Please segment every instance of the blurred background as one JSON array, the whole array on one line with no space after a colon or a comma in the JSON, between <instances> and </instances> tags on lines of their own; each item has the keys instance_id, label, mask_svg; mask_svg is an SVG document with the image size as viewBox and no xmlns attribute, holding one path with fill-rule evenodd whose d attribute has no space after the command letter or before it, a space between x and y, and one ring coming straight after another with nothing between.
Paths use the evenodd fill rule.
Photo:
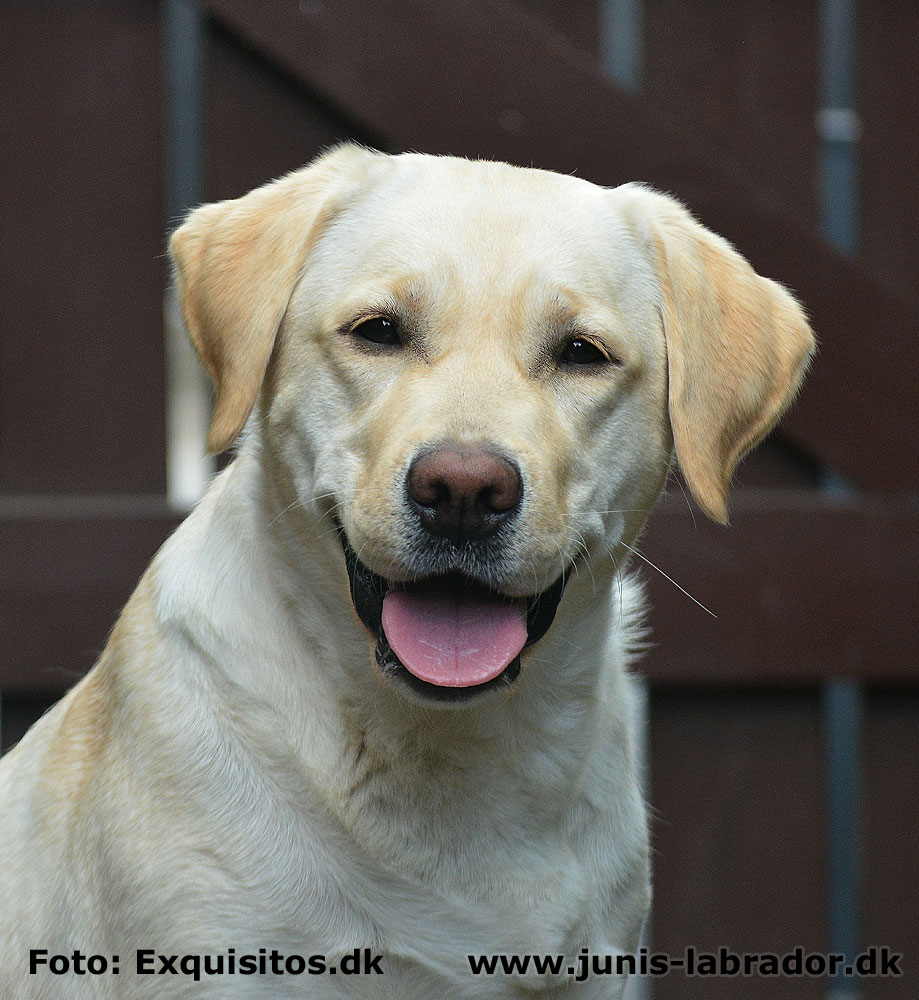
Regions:
<instances>
[{"instance_id":1,"label":"blurred background","mask_svg":"<svg viewBox=\"0 0 919 1000\"><path fill-rule=\"evenodd\" d=\"M643 554L718 616L713 619L650 565L640 566L651 596L653 646L638 667L647 786L653 817L656 899L647 945L677 955L683 948L854 953L874 943L906 954L903 977L865 980L665 978L634 984L635 996L663 1000L843 997L913 1000L919 995L919 571L919 475L916 365L919 345L919 3L852 0L367 0L6 2L0 9L0 714L3 749L91 666L145 564L214 472L202 449L209 394L175 314L164 253L166 233L193 204L242 194L347 137L393 152L410 149L487 157L574 173L605 185L640 179L681 197L707 225L731 239L763 274L788 284L806 304L822 347L799 401L780 428L738 471L730 529L713 526L689 503L676 476L642 541Z\"/></svg>"}]
</instances>

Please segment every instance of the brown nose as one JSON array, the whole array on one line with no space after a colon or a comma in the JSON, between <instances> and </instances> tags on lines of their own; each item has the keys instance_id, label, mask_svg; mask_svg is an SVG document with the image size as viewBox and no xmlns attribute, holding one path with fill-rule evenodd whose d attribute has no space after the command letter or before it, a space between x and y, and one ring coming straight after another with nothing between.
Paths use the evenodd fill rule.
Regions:
<instances>
[{"instance_id":1,"label":"brown nose","mask_svg":"<svg viewBox=\"0 0 919 1000\"><path fill-rule=\"evenodd\" d=\"M407 478L408 497L425 528L433 535L447 537L456 543L483 538L491 534L518 509L522 495L522 482L517 466L495 452L476 447L445 444L418 455L410 467Z\"/></svg>"}]
</instances>

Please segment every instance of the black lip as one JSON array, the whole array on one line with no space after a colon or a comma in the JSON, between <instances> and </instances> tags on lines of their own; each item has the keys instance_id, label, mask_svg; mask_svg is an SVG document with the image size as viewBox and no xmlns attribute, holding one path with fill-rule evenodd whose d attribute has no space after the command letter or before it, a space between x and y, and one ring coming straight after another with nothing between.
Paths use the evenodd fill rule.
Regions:
<instances>
[{"instance_id":1,"label":"black lip","mask_svg":"<svg viewBox=\"0 0 919 1000\"><path fill-rule=\"evenodd\" d=\"M459 688L453 688L430 684L414 676L401 662L388 643L382 625L382 606L390 583L360 562L350 544L342 526L335 522L343 549L349 579L351 598L360 620L377 639L376 658L379 667L385 674L401 681L416 693L432 700L454 703L467 700L486 691L510 687L519 675L521 667L519 655L496 677L482 684ZM552 624L569 576L567 569L544 591L527 599L527 638L525 649L544 636Z\"/></svg>"}]
</instances>

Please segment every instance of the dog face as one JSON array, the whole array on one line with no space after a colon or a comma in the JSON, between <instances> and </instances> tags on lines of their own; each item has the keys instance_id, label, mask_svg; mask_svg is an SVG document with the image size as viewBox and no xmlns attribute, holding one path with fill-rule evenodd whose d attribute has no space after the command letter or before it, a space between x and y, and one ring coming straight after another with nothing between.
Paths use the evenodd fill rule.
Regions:
<instances>
[{"instance_id":1,"label":"dog face","mask_svg":"<svg viewBox=\"0 0 919 1000\"><path fill-rule=\"evenodd\" d=\"M379 664L425 697L452 701L515 680L521 650L546 633L571 570L586 562L597 571L634 539L662 488L674 448L696 499L716 519L725 520L727 483L737 460L771 428L797 387L814 340L797 304L780 286L757 276L728 245L696 223L675 201L636 185L607 190L578 179L501 164L416 155L390 157L348 146L240 200L198 209L171 242L187 326L218 388L209 445L221 450L239 433L261 388L261 434L295 501L339 527L356 610L378 641Z\"/></svg>"}]
</instances>

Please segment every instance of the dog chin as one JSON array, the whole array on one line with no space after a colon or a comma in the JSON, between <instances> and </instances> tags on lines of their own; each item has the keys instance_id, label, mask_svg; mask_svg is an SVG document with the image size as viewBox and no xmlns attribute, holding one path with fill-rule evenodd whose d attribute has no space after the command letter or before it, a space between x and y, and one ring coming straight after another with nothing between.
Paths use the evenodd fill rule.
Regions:
<instances>
[{"instance_id":1,"label":"dog chin","mask_svg":"<svg viewBox=\"0 0 919 1000\"><path fill-rule=\"evenodd\" d=\"M570 573L565 571L541 593L520 597L496 591L459 572L434 575L407 583L386 580L359 560L342 527L338 525L353 605L360 620L376 640L375 658L380 671L407 694L430 704L446 707L465 704L489 693L509 690L521 677L521 653L544 637L552 624Z\"/></svg>"}]
</instances>

